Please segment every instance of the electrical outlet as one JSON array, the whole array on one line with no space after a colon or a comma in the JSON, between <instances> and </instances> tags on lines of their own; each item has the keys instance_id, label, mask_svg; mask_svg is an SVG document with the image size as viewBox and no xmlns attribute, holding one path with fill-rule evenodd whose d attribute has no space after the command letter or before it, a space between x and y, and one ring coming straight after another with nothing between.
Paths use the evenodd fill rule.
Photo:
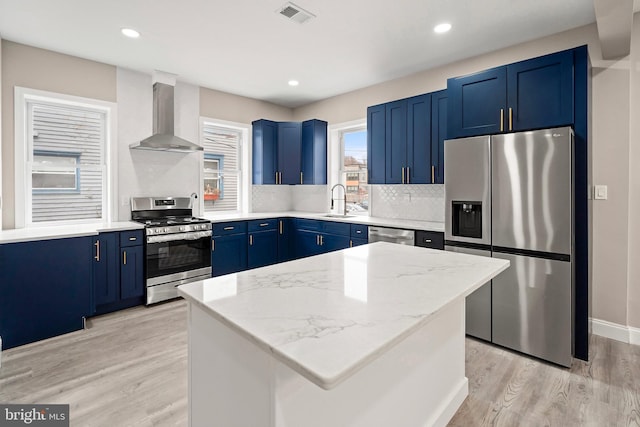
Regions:
<instances>
[{"instance_id":1,"label":"electrical outlet","mask_svg":"<svg viewBox=\"0 0 640 427\"><path fill-rule=\"evenodd\" d=\"M608 194L608 189L606 185L595 185L594 188L594 199L597 200L607 200Z\"/></svg>"}]
</instances>

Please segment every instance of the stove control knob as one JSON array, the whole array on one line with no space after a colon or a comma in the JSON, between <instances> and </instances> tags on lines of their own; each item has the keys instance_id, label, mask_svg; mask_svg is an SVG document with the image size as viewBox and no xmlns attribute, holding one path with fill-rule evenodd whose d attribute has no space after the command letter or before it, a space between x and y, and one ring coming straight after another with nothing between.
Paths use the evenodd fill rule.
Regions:
<instances>
[{"instance_id":1,"label":"stove control knob","mask_svg":"<svg viewBox=\"0 0 640 427\"><path fill-rule=\"evenodd\" d=\"M147 229L147 234L150 235L154 234L154 229Z\"/></svg>"},{"instance_id":2,"label":"stove control knob","mask_svg":"<svg viewBox=\"0 0 640 427\"><path fill-rule=\"evenodd\" d=\"M169 228L166 228L166 227L162 230L166 233L169 232Z\"/></svg>"},{"instance_id":3,"label":"stove control knob","mask_svg":"<svg viewBox=\"0 0 640 427\"><path fill-rule=\"evenodd\" d=\"M186 229L186 227L184 226L180 226L179 229L181 231L185 231Z\"/></svg>"}]
</instances>

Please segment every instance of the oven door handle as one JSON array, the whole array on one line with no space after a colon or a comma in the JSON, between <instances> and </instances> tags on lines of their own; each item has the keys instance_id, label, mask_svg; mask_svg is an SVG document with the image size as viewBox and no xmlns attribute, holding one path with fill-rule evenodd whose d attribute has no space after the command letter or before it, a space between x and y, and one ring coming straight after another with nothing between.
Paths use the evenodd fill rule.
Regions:
<instances>
[{"instance_id":1,"label":"oven door handle","mask_svg":"<svg viewBox=\"0 0 640 427\"><path fill-rule=\"evenodd\" d=\"M147 243L157 243L173 241L188 240L190 241L197 240L208 237L210 238L212 234L210 230L209 231L205 231L186 233L179 233L166 235L152 236L147 236Z\"/></svg>"}]
</instances>

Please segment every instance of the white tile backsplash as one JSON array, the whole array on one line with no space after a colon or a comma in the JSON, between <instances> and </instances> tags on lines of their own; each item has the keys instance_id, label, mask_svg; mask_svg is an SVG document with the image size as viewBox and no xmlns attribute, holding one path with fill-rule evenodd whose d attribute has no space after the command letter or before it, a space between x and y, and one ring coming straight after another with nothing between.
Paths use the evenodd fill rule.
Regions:
<instances>
[{"instance_id":1,"label":"white tile backsplash","mask_svg":"<svg viewBox=\"0 0 640 427\"><path fill-rule=\"evenodd\" d=\"M370 196L371 216L386 218L429 221L438 222L444 222L444 185L430 184L431 185L406 184L404 185L370 185Z\"/></svg>"},{"instance_id":2,"label":"white tile backsplash","mask_svg":"<svg viewBox=\"0 0 640 427\"><path fill-rule=\"evenodd\" d=\"M290 186L292 194L292 210L304 212L328 212L330 207L328 189L326 185L300 185L298 186Z\"/></svg>"},{"instance_id":3,"label":"white tile backsplash","mask_svg":"<svg viewBox=\"0 0 640 427\"><path fill-rule=\"evenodd\" d=\"M329 208L329 203L326 185L253 185L251 189L252 203L252 212L281 212L290 211L313 212L327 212Z\"/></svg>"}]
</instances>

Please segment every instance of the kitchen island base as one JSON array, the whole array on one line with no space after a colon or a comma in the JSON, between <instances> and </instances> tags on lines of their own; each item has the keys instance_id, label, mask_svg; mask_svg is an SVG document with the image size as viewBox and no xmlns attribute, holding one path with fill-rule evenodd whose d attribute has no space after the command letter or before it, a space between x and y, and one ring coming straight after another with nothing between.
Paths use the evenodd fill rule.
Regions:
<instances>
[{"instance_id":1,"label":"kitchen island base","mask_svg":"<svg viewBox=\"0 0 640 427\"><path fill-rule=\"evenodd\" d=\"M373 359L354 367L352 375L323 389L264 349L264 344L254 342L195 303L189 302L189 426L315 427L338 426L368 427L397 425L408 426L445 426L468 395L468 382L465 376L464 296L449 303L416 329L398 338L393 347L381 350Z\"/></svg>"}]
</instances>

